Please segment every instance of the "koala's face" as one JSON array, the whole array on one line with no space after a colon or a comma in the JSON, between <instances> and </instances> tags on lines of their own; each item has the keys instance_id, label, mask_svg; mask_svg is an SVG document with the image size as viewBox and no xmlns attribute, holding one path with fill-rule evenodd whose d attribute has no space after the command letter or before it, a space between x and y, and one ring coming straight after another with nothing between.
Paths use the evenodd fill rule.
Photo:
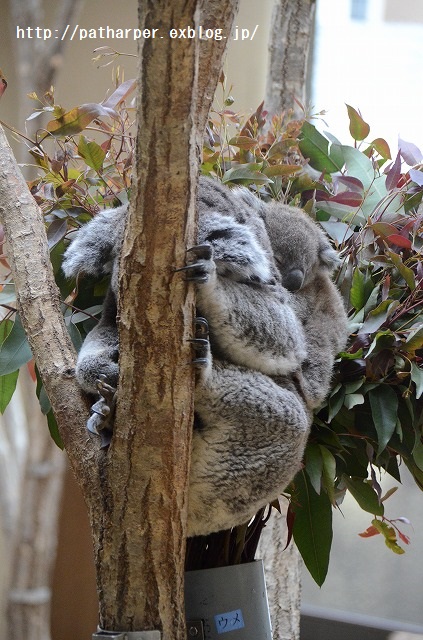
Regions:
<instances>
[{"instance_id":1,"label":"koala's face","mask_svg":"<svg viewBox=\"0 0 423 640\"><path fill-rule=\"evenodd\" d=\"M266 213L266 227L269 235L277 266L281 276L283 286L290 291L297 291L305 286L324 273L332 272L339 262L338 255L332 248L327 238L320 228L300 209L277 203L270 203Z\"/></svg>"}]
</instances>

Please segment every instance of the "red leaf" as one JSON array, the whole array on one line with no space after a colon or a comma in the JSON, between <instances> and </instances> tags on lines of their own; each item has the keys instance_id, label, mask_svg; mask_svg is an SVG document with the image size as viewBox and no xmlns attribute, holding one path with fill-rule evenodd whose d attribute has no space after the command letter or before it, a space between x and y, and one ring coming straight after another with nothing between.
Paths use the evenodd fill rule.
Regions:
<instances>
[{"instance_id":1,"label":"red leaf","mask_svg":"<svg viewBox=\"0 0 423 640\"><path fill-rule=\"evenodd\" d=\"M357 534L361 537L366 538L372 537L376 535L379 535L380 532L372 525L365 530L367 531Z\"/></svg>"},{"instance_id":2,"label":"red leaf","mask_svg":"<svg viewBox=\"0 0 423 640\"><path fill-rule=\"evenodd\" d=\"M345 191L337 194L338 195L333 196L328 199L329 202L335 202L335 203L348 205L352 207L359 207L362 203L363 199L358 193L354 192Z\"/></svg>"},{"instance_id":3,"label":"red leaf","mask_svg":"<svg viewBox=\"0 0 423 640\"><path fill-rule=\"evenodd\" d=\"M386 238L387 241L392 244L403 248L410 249L412 248L412 244L408 237L406 238L398 234L392 234Z\"/></svg>"},{"instance_id":4,"label":"red leaf","mask_svg":"<svg viewBox=\"0 0 423 640\"><path fill-rule=\"evenodd\" d=\"M286 516L287 530L287 541L284 550L288 547L291 541L293 534L293 528L295 519L295 515L296 515L292 507L291 503L289 503Z\"/></svg>"},{"instance_id":5,"label":"red leaf","mask_svg":"<svg viewBox=\"0 0 423 640\"><path fill-rule=\"evenodd\" d=\"M401 177L401 156L399 151L394 163L391 166L386 176L386 188L390 191L396 188Z\"/></svg>"},{"instance_id":6,"label":"red leaf","mask_svg":"<svg viewBox=\"0 0 423 640\"><path fill-rule=\"evenodd\" d=\"M35 371L35 363L33 359L31 359L26 365L31 378L32 378L33 382L36 382L37 379Z\"/></svg>"},{"instance_id":7,"label":"red leaf","mask_svg":"<svg viewBox=\"0 0 423 640\"><path fill-rule=\"evenodd\" d=\"M350 191L356 191L362 194L364 190L363 183L359 179L352 176L345 176L334 176L333 179L334 183L341 183L347 186Z\"/></svg>"},{"instance_id":8,"label":"red leaf","mask_svg":"<svg viewBox=\"0 0 423 640\"><path fill-rule=\"evenodd\" d=\"M404 534L402 532L398 531L399 539L400 537L401 541L408 545L410 544L410 538Z\"/></svg>"}]
</instances>

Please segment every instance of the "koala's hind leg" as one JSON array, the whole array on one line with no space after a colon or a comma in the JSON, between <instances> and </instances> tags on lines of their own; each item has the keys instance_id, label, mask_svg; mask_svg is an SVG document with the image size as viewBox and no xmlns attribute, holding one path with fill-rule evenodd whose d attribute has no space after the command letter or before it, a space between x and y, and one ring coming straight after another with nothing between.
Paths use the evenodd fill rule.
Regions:
<instances>
[{"instance_id":1,"label":"koala's hind leg","mask_svg":"<svg viewBox=\"0 0 423 640\"><path fill-rule=\"evenodd\" d=\"M310 416L303 402L292 383L286 378L286 385L280 386L261 373L215 361L210 376L196 387L195 409L197 421L193 436L189 501L188 535L206 535L211 532L230 528L248 521L259 509L276 498L286 487L299 469L310 425Z\"/></svg>"}]
</instances>

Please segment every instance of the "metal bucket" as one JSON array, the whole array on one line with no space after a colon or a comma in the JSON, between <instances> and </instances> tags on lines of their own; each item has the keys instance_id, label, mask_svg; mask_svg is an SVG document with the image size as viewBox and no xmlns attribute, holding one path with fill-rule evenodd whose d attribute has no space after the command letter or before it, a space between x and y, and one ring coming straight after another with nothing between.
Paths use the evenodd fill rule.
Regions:
<instances>
[{"instance_id":1,"label":"metal bucket","mask_svg":"<svg viewBox=\"0 0 423 640\"><path fill-rule=\"evenodd\" d=\"M229 640L271 640L271 626L264 575L263 564L261 560L249 563L219 568L191 571L185 573L185 593L188 639L203 640L224 640L226 633Z\"/></svg>"}]
</instances>

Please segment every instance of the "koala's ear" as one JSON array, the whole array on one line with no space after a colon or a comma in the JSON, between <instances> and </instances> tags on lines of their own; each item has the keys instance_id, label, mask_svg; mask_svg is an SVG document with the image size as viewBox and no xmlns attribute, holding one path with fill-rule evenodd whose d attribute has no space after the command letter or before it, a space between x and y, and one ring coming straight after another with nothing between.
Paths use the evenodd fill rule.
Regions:
<instances>
[{"instance_id":1,"label":"koala's ear","mask_svg":"<svg viewBox=\"0 0 423 640\"><path fill-rule=\"evenodd\" d=\"M331 247L327 241L323 241L319 248L319 258L322 264L331 272L341 264L341 260L337 252Z\"/></svg>"}]
</instances>

